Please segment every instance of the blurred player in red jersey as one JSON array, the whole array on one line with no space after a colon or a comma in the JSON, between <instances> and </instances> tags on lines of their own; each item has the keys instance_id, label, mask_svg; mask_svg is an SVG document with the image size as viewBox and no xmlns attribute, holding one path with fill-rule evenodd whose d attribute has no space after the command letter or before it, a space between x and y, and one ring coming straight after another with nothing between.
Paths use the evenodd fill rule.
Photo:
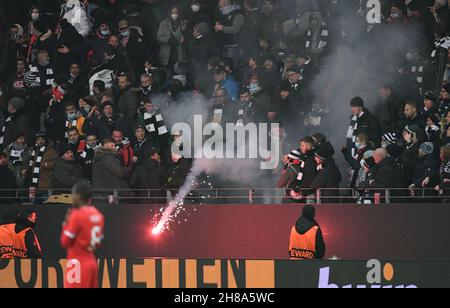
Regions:
<instances>
[{"instance_id":1,"label":"blurred player in red jersey","mask_svg":"<svg viewBox=\"0 0 450 308\"><path fill-rule=\"evenodd\" d=\"M98 288L98 264L94 253L99 247L103 239L104 225L104 217L96 208L92 206L92 191L90 185L86 183L80 183L75 185L72 191L74 207L67 215L63 228L61 236L61 244L63 248L67 250L67 263L64 284L65 288Z\"/></svg>"}]
</instances>

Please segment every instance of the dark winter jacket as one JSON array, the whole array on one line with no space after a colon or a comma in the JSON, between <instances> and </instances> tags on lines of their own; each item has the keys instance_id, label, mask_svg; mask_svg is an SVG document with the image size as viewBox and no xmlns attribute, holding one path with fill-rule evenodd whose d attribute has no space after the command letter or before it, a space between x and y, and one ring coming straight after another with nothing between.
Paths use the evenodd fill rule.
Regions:
<instances>
[{"instance_id":1,"label":"dark winter jacket","mask_svg":"<svg viewBox=\"0 0 450 308\"><path fill-rule=\"evenodd\" d=\"M118 103L119 109L123 116L127 121L133 121L134 119L137 115L138 105L138 96L136 92L135 92L130 88L129 88L123 92L120 97L118 101Z\"/></svg>"},{"instance_id":2,"label":"dark winter jacket","mask_svg":"<svg viewBox=\"0 0 450 308\"><path fill-rule=\"evenodd\" d=\"M426 123L425 122L420 115L417 115L416 117L410 118L405 119L403 123L399 129L398 134L400 136L406 127L409 126L417 125L418 126L422 129L426 129L425 128Z\"/></svg>"},{"instance_id":3,"label":"dark winter jacket","mask_svg":"<svg viewBox=\"0 0 450 308\"><path fill-rule=\"evenodd\" d=\"M324 203L329 203L338 202L339 190L326 190L329 189L335 189L340 187L340 183L342 180L342 176L334 160L333 159L329 159L322 164L321 169L319 165L318 173L310 185L312 192L313 193L319 189L326 189L321 192L321 201Z\"/></svg>"},{"instance_id":4,"label":"dark winter jacket","mask_svg":"<svg viewBox=\"0 0 450 308\"><path fill-rule=\"evenodd\" d=\"M119 116L117 116L112 119L108 119L102 116L101 118L94 118L89 121L89 128L87 128L88 132L98 136L99 140L104 140L102 139L111 137L113 131L117 129L123 132L124 136L129 138L132 137L131 127L130 123L123 118Z\"/></svg>"},{"instance_id":5,"label":"dark winter jacket","mask_svg":"<svg viewBox=\"0 0 450 308\"><path fill-rule=\"evenodd\" d=\"M379 117L380 121L383 131L392 131L396 132L400 128L398 127L401 122L404 118L404 111L405 101L393 93L390 97L389 97L382 103L377 111L377 116Z\"/></svg>"},{"instance_id":6,"label":"dark winter jacket","mask_svg":"<svg viewBox=\"0 0 450 308\"><path fill-rule=\"evenodd\" d=\"M150 154L151 151L155 149L160 149L159 145L159 141L158 138L154 138L146 137L146 139L145 140L141 142L137 141L133 143L133 146L134 156L138 158L136 165L140 165L149 158Z\"/></svg>"},{"instance_id":7,"label":"dark winter jacket","mask_svg":"<svg viewBox=\"0 0 450 308\"><path fill-rule=\"evenodd\" d=\"M403 167L403 177L406 185L408 186L414 182L414 172L417 161L418 156L419 146L416 144L410 143L412 144L407 145L404 152L401 157L400 160Z\"/></svg>"},{"instance_id":8,"label":"dark winter jacket","mask_svg":"<svg viewBox=\"0 0 450 308\"><path fill-rule=\"evenodd\" d=\"M169 166L168 171L166 178L166 182L167 188L172 189L178 190L184 184L189 173L192 165L192 161L188 159L182 158L176 163L171 162Z\"/></svg>"},{"instance_id":9,"label":"dark winter jacket","mask_svg":"<svg viewBox=\"0 0 450 308\"><path fill-rule=\"evenodd\" d=\"M95 190L129 190L130 188L127 181L130 171L122 166L119 160L113 152L102 147L96 150L96 156L94 157L93 170L93 181L92 185Z\"/></svg>"},{"instance_id":10,"label":"dark winter jacket","mask_svg":"<svg viewBox=\"0 0 450 308\"><path fill-rule=\"evenodd\" d=\"M25 242L27 249L27 257L31 259L37 259L42 257L42 253L40 249L41 249L38 242L37 241L37 236L34 230L35 225L27 220L23 219L18 219L15 225L15 231L17 234L28 228L32 228L27 232L26 233L25 238Z\"/></svg>"},{"instance_id":11,"label":"dark winter jacket","mask_svg":"<svg viewBox=\"0 0 450 308\"><path fill-rule=\"evenodd\" d=\"M149 195L151 198L148 203L165 203L164 201L165 191L160 188L164 187L165 181L165 177L166 173L164 168L159 162L155 161L150 158L146 158L140 166L140 167L135 169L132 179L132 187L141 190L151 190ZM148 196L147 192L139 195Z\"/></svg>"},{"instance_id":12,"label":"dark winter jacket","mask_svg":"<svg viewBox=\"0 0 450 308\"><path fill-rule=\"evenodd\" d=\"M423 181L427 178L430 178L428 185L423 188L430 188L432 189L438 185L439 185L439 162L435 155L427 155L418 159L415 166L414 177L413 176L415 187L422 188L422 186Z\"/></svg>"},{"instance_id":13,"label":"dark winter jacket","mask_svg":"<svg viewBox=\"0 0 450 308\"><path fill-rule=\"evenodd\" d=\"M0 204L4 204L13 203L15 198L15 191L17 188L16 178L13 171L6 166L0 166L0 186L2 191L0 191Z\"/></svg>"},{"instance_id":14,"label":"dark winter jacket","mask_svg":"<svg viewBox=\"0 0 450 308\"><path fill-rule=\"evenodd\" d=\"M191 61L192 73L195 80L202 77L207 74L207 60L211 57L212 53L211 41L208 36L205 35L201 37L193 40L190 45L190 53L189 51Z\"/></svg>"},{"instance_id":15,"label":"dark winter jacket","mask_svg":"<svg viewBox=\"0 0 450 308\"><path fill-rule=\"evenodd\" d=\"M5 112L5 121L11 116L11 121L6 122L6 129L4 135L4 142L3 144L4 148L14 142L16 138L18 133L25 133L28 138L28 124L26 115L20 110L14 114L10 115Z\"/></svg>"},{"instance_id":16,"label":"dark winter jacket","mask_svg":"<svg viewBox=\"0 0 450 308\"><path fill-rule=\"evenodd\" d=\"M374 181L369 187L373 189L381 188L381 190L389 188L403 188L405 187L404 183L402 179L401 171L398 166L394 159L388 157L381 162L378 166Z\"/></svg>"},{"instance_id":17,"label":"dark winter jacket","mask_svg":"<svg viewBox=\"0 0 450 308\"><path fill-rule=\"evenodd\" d=\"M303 174L302 179L300 182L300 186L298 186L302 189L305 189L310 188L312 183L316 177L318 172L317 169L317 164L315 160L315 155L314 151L310 151L310 152L306 154L302 154L301 159L302 162L304 162L304 166L302 171L301 171Z\"/></svg>"},{"instance_id":18,"label":"dark winter jacket","mask_svg":"<svg viewBox=\"0 0 450 308\"><path fill-rule=\"evenodd\" d=\"M381 142L381 127L378 118L373 115L368 109L364 109L364 114L358 118L357 125L357 129L354 133L355 137L356 136L362 133L369 135L369 140L376 146L374 147L379 147ZM352 148L349 145L348 148Z\"/></svg>"},{"instance_id":19,"label":"dark winter jacket","mask_svg":"<svg viewBox=\"0 0 450 308\"><path fill-rule=\"evenodd\" d=\"M326 246L323 237L322 232L320 227L316 221L314 220L306 219L308 218L302 216L296 223L295 228L298 233L302 235L306 233L312 228L316 226L318 226L319 228L317 232L316 239L316 250L315 259L319 260L324 258L326 251Z\"/></svg>"},{"instance_id":20,"label":"dark winter jacket","mask_svg":"<svg viewBox=\"0 0 450 308\"><path fill-rule=\"evenodd\" d=\"M71 190L74 185L80 182L86 181L83 171L82 167L75 161L67 161L59 157L56 161L55 167L53 175L53 188L63 190Z\"/></svg>"}]
</instances>

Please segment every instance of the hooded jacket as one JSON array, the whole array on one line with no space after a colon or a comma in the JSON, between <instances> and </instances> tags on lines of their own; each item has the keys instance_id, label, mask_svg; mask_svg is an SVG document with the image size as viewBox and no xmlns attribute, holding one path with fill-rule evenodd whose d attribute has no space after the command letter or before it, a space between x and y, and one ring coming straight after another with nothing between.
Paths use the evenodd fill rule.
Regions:
<instances>
[{"instance_id":1,"label":"hooded jacket","mask_svg":"<svg viewBox=\"0 0 450 308\"><path fill-rule=\"evenodd\" d=\"M17 234L28 228L32 228L26 233L25 239L25 242L27 249L28 258L34 259L43 257L42 256L42 254L41 250L36 234L34 230L35 226L35 224L30 222L27 220L20 218L16 221L15 227L15 231Z\"/></svg>"},{"instance_id":2,"label":"hooded jacket","mask_svg":"<svg viewBox=\"0 0 450 308\"><path fill-rule=\"evenodd\" d=\"M326 251L326 246L325 244L320 226L318 224L315 220L311 220L303 216L296 222L295 229L300 235L304 235L306 233L311 229L316 226L318 226L319 228L317 232L316 239L316 248L315 259L319 260L324 258Z\"/></svg>"},{"instance_id":3,"label":"hooded jacket","mask_svg":"<svg viewBox=\"0 0 450 308\"><path fill-rule=\"evenodd\" d=\"M127 178L129 174L129 170L123 167L113 151L101 147L96 150L96 156L94 157L93 168L93 188L96 190L129 190L130 188L127 181Z\"/></svg>"}]
</instances>

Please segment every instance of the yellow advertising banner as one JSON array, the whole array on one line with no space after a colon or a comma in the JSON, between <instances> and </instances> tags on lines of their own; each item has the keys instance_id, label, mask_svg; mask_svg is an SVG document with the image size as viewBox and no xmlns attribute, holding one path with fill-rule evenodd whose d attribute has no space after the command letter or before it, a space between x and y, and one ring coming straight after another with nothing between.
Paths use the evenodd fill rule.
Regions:
<instances>
[{"instance_id":1,"label":"yellow advertising banner","mask_svg":"<svg viewBox=\"0 0 450 308\"><path fill-rule=\"evenodd\" d=\"M98 261L99 267L100 287L105 288L230 288L275 288L275 261L225 260L189 260L167 259L102 259ZM63 288L66 260L1 260L0 265L0 288Z\"/></svg>"}]
</instances>

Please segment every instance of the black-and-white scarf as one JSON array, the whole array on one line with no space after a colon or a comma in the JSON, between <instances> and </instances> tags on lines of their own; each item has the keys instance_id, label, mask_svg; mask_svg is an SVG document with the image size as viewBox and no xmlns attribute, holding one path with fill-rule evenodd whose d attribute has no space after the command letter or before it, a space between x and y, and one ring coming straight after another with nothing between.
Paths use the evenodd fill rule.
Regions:
<instances>
[{"instance_id":1,"label":"black-and-white scarf","mask_svg":"<svg viewBox=\"0 0 450 308\"><path fill-rule=\"evenodd\" d=\"M168 132L166 125L165 125L163 117L161 113L157 112L156 112L152 114L145 112L143 116L144 120L144 124L148 133L153 134L157 133L158 135L159 136L167 134Z\"/></svg>"},{"instance_id":2,"label":"black-and-white scarf","mask_svg":"<svg viewBox=\"0 0 450 308\"><path fill-rule=\"evenodd\" d=\"M305 164L306 164L304 160L300 160L300 164L298 165L296 165L297 172L298 172L297 176L297 180L299 183L300 184L302 183L304 176L304 172Z\"/></svg>"},{"instance_id":3,"label":"black-and-white scarf","mask_svg":"<svg viewBox=\"0 0 450 308\"><path fill-rule=\"evenodd\" d=\"M43 146L38 149L34 149L31 154L29 165L31 172L32 176L31 181L31 187L35 187L36 188L38 187L39 177L40 177L41 165L45 151L46 151L46 146Z\"/></svg>"},{"instance_id":4,"label":"black-and-white scarf","mask_svg":"<svg viewBox=\"0 0 450 308\"><path fill-rule=\"evenodd\" d=\"M11 123L12 119L12 116L9 116L5 121L5 122L1 128L0 129L0 150L3 147L5 134L7 126Z\"/></svg>"},{"instance_id":5,"label":"black-and-white scarf","mask_svg":"<svg viewBox=\"0 0 450 308\"><path fill-rule=\"evenodd\" d=\"M358 156L356 145L356 138L357 136L355 132L358 130L358 122L359 118L365 113L361 113L359 116L355 115L351 118L351 120L349 128L347 134L347 138L348 142L346 143L351 146L350 147L352 157L356 159Z\"/></svg>"},{"instance_id":6,"label":"black-and-white scarf","mask_svg":"<svg viewBox=\"0 0 450 308\"><path fill-rule=\"evenodd\" d=\"M316 43L314 40L314 34L312 29L308 30L307 36L305 44L305 49L306 51L310 56L312 48L316 48L321 49L327 46L328 42L328 38L329 34L327 25L323 22L322 25L320 29L319 30L317 39ZM314 42L317 46L313 46Z\"/></svg>"},{"instance_id":7,"label":"black-and-white scarf","mask_svg":"<svg viewBox=\"0 0 450 308\"><path fill-rule=\"evenodd\" d=\"M10 159L11 163L15 166L17 165L21 165L23 163L23 159L22 156L26 149L27 148L25 148L18 150L14 149L14 144L11 144L10 149Z\"/></svg>"},{"instance_id":8,"label":"black-and-white scarf","mask_svg":"<svg viewBox=\"0 0 450 308\"><path fill-rule=\"evenodd\" d=\"M36 78L35 82L41 84L41 86L51 87L54 83L55 78L53 69L50 67L46 67L42 69L45 71L40 72L38 67L36 66L30 66L30 72L31 72L36 74Z\"/></svg>"},{"instance_id":9,"label":"black-and-white scarf","mask_svg":"<svg viewBox=\"0 0 450 308\"><path fill-rule=\"evenodd\" d=\"M79 154L80 158L84 165L89 165L93 163L94 155L95 157L95 151L101 146L97 145L93 147L86 145L85 149Z\"/></svg>"},{"instance_id":10,"label":"black-and-white scarf","mask_svg":"<svg viewBox=\"0 0 450 308\"><path fill-rule=\"evenodd\" d=\"M423 89L424 71L424 66L422 65L417 65L419 66L413 65L411 68L411 73L415 75L415 82L421 96L422 94L423 96Z\"/></svg>"}]
</instances>

